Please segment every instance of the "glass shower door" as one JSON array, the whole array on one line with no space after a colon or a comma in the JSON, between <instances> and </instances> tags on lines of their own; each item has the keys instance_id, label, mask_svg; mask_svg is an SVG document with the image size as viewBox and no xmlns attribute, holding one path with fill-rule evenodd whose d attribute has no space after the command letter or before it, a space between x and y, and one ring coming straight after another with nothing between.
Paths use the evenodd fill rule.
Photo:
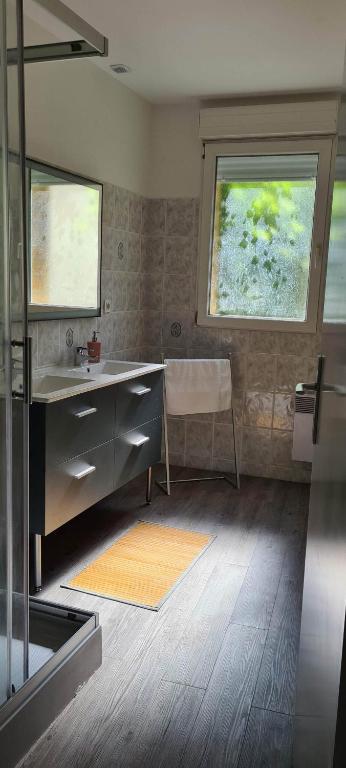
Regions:
<instances>
[{"instance_id":1,"label":"glass shower door","mask_svg":"<svg viewBox=\"0 0 346 768\"><path fill-rule=\"evenodd\" d=\"M25 204L24 162L25 154L22 43L22 0L0 0L0 257L0 705L20 688L28 676L28 404L30 400L30 343L27 331L25 222L24 218ZM7 53L10 48L15 52L16 63L8 66Z\"/></svg>"}]
</instances>

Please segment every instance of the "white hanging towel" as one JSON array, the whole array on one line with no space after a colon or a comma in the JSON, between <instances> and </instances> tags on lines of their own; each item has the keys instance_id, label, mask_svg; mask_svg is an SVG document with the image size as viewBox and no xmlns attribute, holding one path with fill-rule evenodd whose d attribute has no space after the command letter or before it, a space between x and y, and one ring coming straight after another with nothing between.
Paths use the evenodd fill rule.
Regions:
<instances>
[{"instance_id":1,"label":"white hanging towel","mask_svg":"<svg viewBox=\"0 0 346 768\"><path fill-rule=\"evenodd\" d=\"M163 361L166 366L165 377L167 413L171 415L179 415L222 411L230 409L232 389L230 361L226 359L167 359Z\"/></svg>"}]
</instances>

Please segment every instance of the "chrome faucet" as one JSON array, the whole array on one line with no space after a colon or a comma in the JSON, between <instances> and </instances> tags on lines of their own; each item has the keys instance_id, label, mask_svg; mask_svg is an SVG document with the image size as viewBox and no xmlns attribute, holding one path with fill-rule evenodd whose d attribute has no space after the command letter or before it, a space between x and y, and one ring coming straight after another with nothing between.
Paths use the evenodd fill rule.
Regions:
<instances>
[{"instance_id":1,"label":"chrome faucet","mask_svg":"<svg viewBox=\"0 0 346 768\"><path fill-rule=\"evenodd\" d=\"M86 347L82 346L78 346L77 348L76 346L75 361L75 365L78 366L82 367L87 365L88 361L88 351Z\"/></svg>"}]
</instances>

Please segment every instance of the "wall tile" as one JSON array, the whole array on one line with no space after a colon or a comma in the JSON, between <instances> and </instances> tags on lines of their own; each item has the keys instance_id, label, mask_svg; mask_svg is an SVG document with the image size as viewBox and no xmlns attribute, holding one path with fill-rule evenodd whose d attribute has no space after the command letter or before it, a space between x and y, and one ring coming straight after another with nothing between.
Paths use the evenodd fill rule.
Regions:
<instances>
[{"instance_id":1,"label":"wall tile","mask_svg":"<svg viewBox=\"0 0 346 768\"><path fill-rule=\"evenodd\" d=\"M114 185L107 183L103 184L102 209L102 218L103 224L113 227L115 226L115 189Z\"/></svg>"},{"instance_id":2,"label":"wall tile","mask_svg":"<svg viewBox=\"0 0 346 768\"><path fill-rule=\"evenodd\" d=\"M276 386L275 388L277 392L287 393L291 393L295 390L298 365L298 361L303 361L305 364L305 359L292 355L278 355L276 363Z\"/></svg>"},{"instance_id":3,"label":"wall tile","mask_svg":"<svg viewBox=\"0 0 346 768\"><path fill-rule=\"evenodd\" d=\"M129 311L125 313L125 340L124 347L127 348L136 347L140 345L140 339L141 335L140 328L138 320L138 313L134 311Z\"/></svg>"},{"instance_id":4,"label":"wall tile","mask_svg":"<svg viewBox=\"0 0 346 768\"><path fill-rule=\"evenodd\" d=\"M213 451L213 459L220 458L230 460L234 457L233 427L231 423L227 424L215 423L214 428Z\"/></svg>"},{"instance_id":5,"label":"wall tile","mask_svg":"<svg viewBox=\"0 0 346 768\"><path fill-rule=\"evenodd\" d=\"M142 215L143 199L139 196L129 192L129 218L128 227L129 231L133 232L140 233L142 229Z\"/></svg>"},{"instance_id":6,"label":"wall tile","mask_svg":"<svg viewBox=\"0 0 346 768\"><path fill-rule=\"evenodd\" d=\"M188 236L186 237L166 237L165 242L165 272L172 274L179 273L177 274L186 275L190 274L194 271L196 254L195 249L194 237Z\"/></svg>"},{"instance_id":7,"label":"wall tile","mask_svg":"<svg viewBox=\"0 0 346 768\"><path fill-rule=\"evenodd\" d=\"M168 418L168 430L169 448L169 452L179 454L183 459L185 451L185 421L178 419L174 419Z\"/></svg>"},{"instance_id":8,"label":"wall tile","mask_svg":"<svg viewBox=\"0 0 346 768\"><path fill-rule=\"evenodd\" d=\"M294 406L294 395L275 394L273 422L273 428L281 430L293 430Z\"/></svg>"},{"instance_id":9,"label":"wall tile","mask_svg":"<svg viewBox=\"0 0 346 768\"><path fill-rule=\"evenodd\" d=\"M243 423L247 426L251 426L267 428L271 428L273 416L273 395L268 393L267 394L249 391L245 393L244 410Z\"/></svg>"},{"instance_id":10,"label":"wall tile","mask_svg":"<svg viewBox=\"0 0 346 768\"><path fill-rule=\"evenodd\" d=\"M254 354L252 353L247 356L247 388L253 391L258 391L267 392L274 391L275 385L275 356L267 354Z\"/></svg>"},{"instance_id":11,"label":"wall tile","mask_svg":"<svg viewBox=\"0 0 346 768\"><path fill-rule=\"evenodd\" d=\"M271 430L267 429L259 429L244 427L243 430L242 453L242 461L258 464L271 464Z\"/></svg>"},{"instance_id":12,"label":"wall tile","mask_svg":"<svg viewBox=\"0 0 346 768\"><path fill-rule=\"evenodd\" d=\"M128 233L128 271L138 272L140 270L141 250L141 239L139 234L134 233L130 232L132 233Z\"/></svg>"},{"instance_id":13,"label":"wall tile","mask_svg":"<svg viewBox=\"0 0 346 768\"><path fill-rule=\"evenodd\" d=\"M208 422L203 422L187 421L186 432L186 456L187 458L192 456L204 458L208 458L211 463L212 445L212 424Z\"/></svg>"},{"instance_id":14,"label":"wall tile","mask_svg":"<svg viewBox=\"0 0 346 768\"><path fill-rule=\"evenodd\" d=\"M240 390L244 390L245 386L246 368L246 360L245 356L236 355L232 355L232 383L234 388Z\"/></svg>"},{"instance_id":15,"label":"wall tile","mask_svg":"<svg viewBox=\"0 0 346 768\"><path fill-rule=\"evenodd\" d=\"M248 352L249 340L249 333L246 331L235 330L219 329L219 348L228 354L229 353L237 355L244 355Z\"/></svg>"},{"instance_id":16,"label":"wall tile","mask_svg":"<svg viewBox=\"0 0 346 768\"><path fill-rule=\"evenodd\" d=\"M114 346L114 317L115 317L113 313L108 313L110 314L105 315L100 318L99 326L100 330L100 339L102 346L102 353L108 352L116 348L122 348Z\"/></svg>"},{"instance_id":17,"label":"wall tile","mask_svg":"<svg viewBox=\"0 0 346 768\"><path fill-rule=\"evenodd\" d=\"M235 471L235 464L234 460L229 460L222 458L218 457L214 457L212 461L212 470L226 474L233 475Z\"/></svg>"},{"instance_id":18,"label":"wall tile","mask_svg":"<svg viewBox=\"0 0 346 768\"><path fill-rule=\"evenodd\" d=\"M109 270L102 269L101 274L101 312L103 309L105 300L109 300L111 304L111 308L113 305L113 298L112 294L113 284L113 271Z\"/></svg>"},{"instance_id":19,"label":"wall tile","mask_svg":"<svg viewBox=\"0 0 346 768\"><path fill-rule=\"evenodd\" d=\"M162 299L163 279L160 273L156 275L151 273L141 275L141 283L140 304L141 308L160 309L162 305Z\"/></svg>"},{"instance_id":20,"label":"wall tile","mask_svg":"<svg viewBox=\"0 0 346 768\"><path fill-rule=\"evenodd\" d=\"M114 220L114 224L115 228L127 230L129 226L129 192L126 190L116 186L115 191L115 203Z\"/></svg>"},{"instance_id":21,"label":"wall tile","mask_svg":"<svg viewBox=\"0 0 346 768\"><path fill-rule=\"evenodd\" d=\"M193 234L194 214L194 208L195 204L194 199L171 199L167 201L167 209L166 232L169 235L176 235L187 236Z\"/></svg>"},{"instance_id":22,"label":"wall tile","mask_svg":"<svg viewBox=\"0 0 346 768\"><path fill-rule=\"evenodd\" d=\"M134 310L139 309L140 303L140 273L126 273L126 309L130 310Z\"/></svg>"},{"instance_id":23,"label":"wall tile","mask_svg":"<svg viewBox=\"0 0 346 768\"><path fill-rule=\"evenodd\" d=\"M152 237L143 235L141 243L141 271L145 273L155 273L163 271L164 267L164 238L160 236Z\"/></svg>"},{"instance_id":24,"label":"wall tile","mask_svg":"<svg viewBox=\"0 0 346 768\"><path fill-rule=\"evenodd\" d=\"M191 278L188 276L173 274L175 275L164 275L164 307L169 310L175 307L186 309L193 308L191 284Z\"/></svg>"},{"instance_id":25,"label":"wall tile","mask_svg":"<svg viewBox=\"0 0 346 768\"><path fill-rule=\"evenodd\" d=\"M272 461L274 465L291 466L292 464L292 441L293 433L290 431L286 431L274 430L272 434Z\"/></svg>"},{"instance_id":26,"label":"wall tile","mask_svg":"<svg viewBox=\"0 0 346 768\"><path fill-rule=\"evenodd\" d=\"M165 230L165 221L166 217L165 214L166 204L164 200L160 199L146 199L143 204L142 217L142 230L145 235L157 235L164 234Z\"/></svg>"},{"instance_id":27,"label":"wall tile","mask_svg":"<svg viewBox=\"0 0 346 768\"><path fill-rule=\"evenodd\" d=\"M249 331L249 351L255 353L265 353L274 354L279 351L278 348L278 334L274 332L266 331Z\"/></svg>"},{"instance_id":28,"label":"wall tile","mask_svg":"<svg viewBox=\"0 0 346 768\"><path fill-rule=\"evenodd\" d=\"M202 470L206 470L210 469L211 465L211 457L209 456L202 457L201 455L186 454L185 458L185 462L184 466L194 469ZM181 461L179 458L178 465L181 466Z\"/></svg>"},{"instance_id":29,"label":"wall tile","mask_svg":"<svg viewBox=\"0 0 346 768\"><path fill-rule=\"evenodd\" d=\"M39 321L38 336L38 367L57 364L60 358L60 329L59 322L51 321Z\"/></svg>"},{"instance_id":30,"label":"wall tile","mask_svg":"<svg viewBox=\"0 0 346 768\"><path fill-rule=\"evenodd\" d=\"M114 229L110 228L109 226L103 225L102 232L102 269L110 269L114 268L115 256L115 233Z\"/></svg>"},{"instance_id":31,"label":"wall tile","mask_svg":"<svg viewBox=\"0 0 346 768\"><path fill-rule=\"evenodd\" d=\"M295 333L279 332L277 335L278 350L280 354L288 354L310 356L314 355L316 351L316 334Z\"/></svg>"},{"instance_id":32,"label":"wall tile","mask_svg":"<svg viewBox=\"0 0 346 768\"><path fill-rule=\"evenodd\" d=\"M189 312L179 309L180 310L169 311L165 311L163 318L163 341L165 346L174 347L188 347L190 343L194 318L193 312Z\"/></svg>"},{"instance_id":33,"label":"wall tile","mask_svg":"<svg viewBox=\"0 0 346 768\"><path fill-rule=\"evenodd\" d=\"M191 341L191 346L197 347L212 351L219 348L219 332L217 328L210 328L201 326L194 323L192 328Z\"/></svg>"},{"instance_id":34,"label":"wall tile","mask_svg":"<svg viewBox=\"0 0 346 768\"><path fill-rule=\"evenodd\" d=\"M199 235L199 226L200 208L200 204L198 199L196 199L195 202L194 223L194 235L197 239Z\"/></svg>"},{"instance_id":35,"label":"wall tile","mask_svg":"<svg viewBox=\"0 0 346 768\"><path fill-rule=\"evenodd\" d=\"M118 271L112 273L112 306L114 311L124 310L126 308L127 300L127 281L128 277L127 273Z\"/></svg>"},{"instance_id":36,"label":"wall tile","mask_svg":"<svg viewBox=\"0 0 346 768\"><path fill-rule=\"evenodd\" d=\"M144 345L162 348L162 317L161 310L153 310L145 309L140 314L140 345Z\"/></svg>"},{"instance_id":37,"label":"wall tile","mask_svg":"<svg viewBox=\"0 0 346 768\"><path fill-rule=\"evenodd\" d=\"M128 234L123 230L114 230L114 252L113 261L110 268L117 270L128 271Z\"/></svg>"},{"instance_id":38,"label":"wall tile","mask_svg":"<svg viewBox=\"0 0 346 768\"><path fill-rule=\"evenodd\" d=\"M214 414L212 413L198 413L194 414L190 414L186 416L182 416L179 418L182 418L188 421L197 421L201 422L203 421L212 423L214 420Z\"/></svg>"}]
</instances>

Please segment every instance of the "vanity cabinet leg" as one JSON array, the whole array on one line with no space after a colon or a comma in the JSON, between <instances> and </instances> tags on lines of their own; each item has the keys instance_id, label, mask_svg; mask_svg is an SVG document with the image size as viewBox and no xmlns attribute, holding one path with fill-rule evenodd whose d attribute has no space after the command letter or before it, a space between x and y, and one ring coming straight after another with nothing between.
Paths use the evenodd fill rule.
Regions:
<instances>
[{"instance_id":1,"label":"vanity cabinet leg","mask_svg":"<svg viewBox=\"0 0 346 768\"><path fill-rule=\"evenodd\" d=\"M42 589L42 539L41 535L35 534L34 537L34 588L37 593Z\"/></svg>"},{"instance_id":2,"label":"vanity cabinet leg","mask_svg":"<svg viewBox=\"0 0 346 768\"><path fill-rule=\"evenodd\" d=\"M147 470L147 477L146 496L146 500L147 504L151 504L152 490L152 467L150 466Z\"/></svg>"}]
</instances>

